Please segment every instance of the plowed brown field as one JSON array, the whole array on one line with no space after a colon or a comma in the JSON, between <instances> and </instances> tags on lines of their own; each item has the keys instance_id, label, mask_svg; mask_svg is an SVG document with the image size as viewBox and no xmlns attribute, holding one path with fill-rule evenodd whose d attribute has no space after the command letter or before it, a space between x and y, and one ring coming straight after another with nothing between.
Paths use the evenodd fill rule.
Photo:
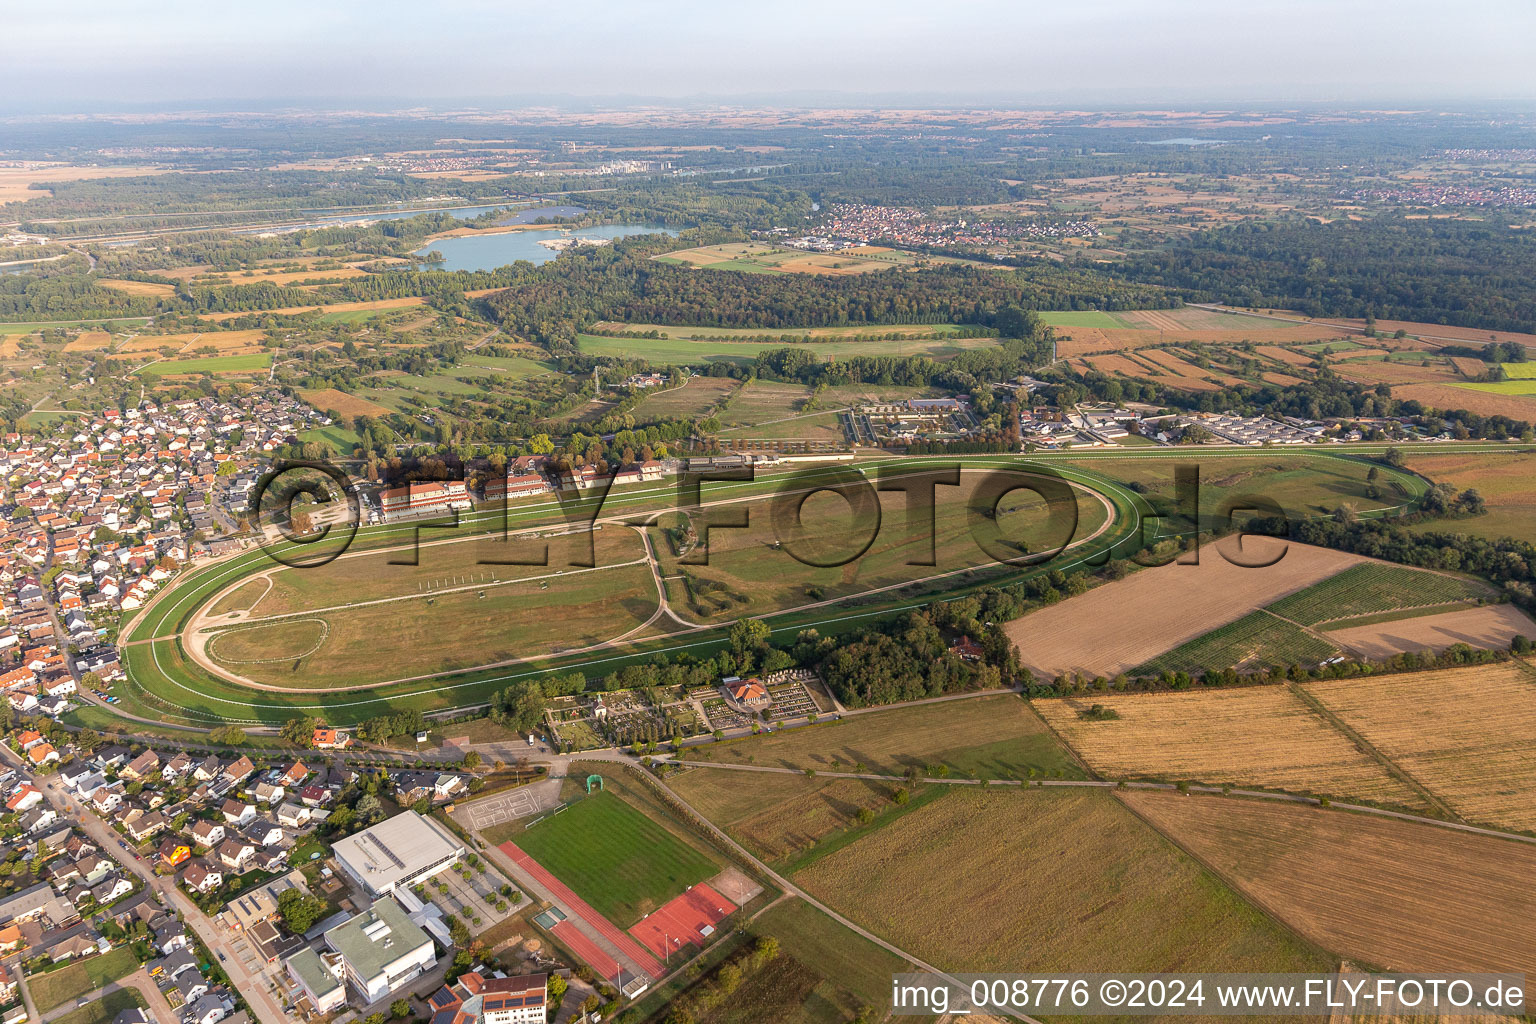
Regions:
<instances>
[{"instance_id":1,"label":"plowed brown field","mask_svg":"<svg viewBox=\"0 0 1536 1024\"><path fill-rule=\"evenodd\" d=\"M1478 971L1528 973L1536 958L1536 888L1529 883L1536 870L1536 847L1424 825L1301 806L1151 792L1118 793L1127 806L1209 866L1270 913L1319 945L1363 965L1402 971Z\"/></svg>"},{"instance_id":2,"label":"plowed brown field","mask_svg":"<svg viewBox=\"0 0 1536 1024\"><path fill-rule=\"evenodd\" d=\"M1505 395L1435 384L1418 383L1395 386L1391 389L1395 398L1416 400L1428 407L1441 410L1463 409L1482 415L1504 415L1516 420L1528 422L1536 420L1536 396Z\"/></svg>"},{"instance_id":3,"label":"plowed brown field","mask_svg":"<svg viewBox=\"0 0 1536 1024\"><path fill-rule=\"evenodd\" d=\"M1212 544L1202 547L1199 566L1175 564L1140 570L1125 578L1012 621L1005 628L1020 651L1022 663L1044 679L1071 672L1111 676L1130 669L1252 611L1361 562L1357 556L1333 550L1291 543L1278 563L1261 569L1231 565ZM1273 555L1279 542L1260 536L1246 538L1244 557L1260 563Z\"/></svg>"},{"instance_id":4,"label":"plowed brown field","mask_svg":"<svg viewBox=\"0 0 1536 1024\"><path fill-rule=\"evenodd\" d=\"M1526 636L1536 641L1536 621L1512 605L1492 605L1328 631L1328 638L1342 647L1364 658L1382 660L1395 654L1427 650L1442 651L1456 643L1465 643L1480 649L1507 648L1514 636Z\"/></svg>"}]
</instances>

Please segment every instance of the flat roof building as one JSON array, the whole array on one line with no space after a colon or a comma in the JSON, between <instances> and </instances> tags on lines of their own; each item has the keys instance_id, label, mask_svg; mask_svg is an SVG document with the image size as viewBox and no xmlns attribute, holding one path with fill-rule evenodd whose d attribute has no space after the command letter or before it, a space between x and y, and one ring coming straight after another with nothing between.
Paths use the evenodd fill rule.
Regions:
<instances>
[{"instance_id":1,"label":"flat roof building","mask_svg":"<svg viewBox=\"0 0 1536 1024\"><path fill-rule=\"evenodd\" d=\"M369 910L324 933L326 945L340 955L345 979L358 994L363 1005L373 1004L435 967L436 957L432 939L410 920L406 914L391 898L379 899Z\"/></svg>"},{"instance_id":2,"label":"flat roof building","mask_svg":"<svg viewBox=\"0 0 1536 1024\"><path fill-rule=\"evenodd\" d=\"M287 973L296 981L318 1013L326 1014L340 1008L345 1003L345 987L337 972L313 949L307 947L285 960ZM340 960L338 956L335 965L340 970Z\"/></svg>"},{"instance_id":3,"label":"flat roof building","mask_svg":"<svg viewBox=\"0 0 1536 1024\"><path fill-rule=\"evenodd\" d=\"M333 853L337 864L374 899L387 894L399 887L406 888L455 864L465 853L463 845L440 824L413 811L405 812L333 844Z\"/></svg>"}]
</instances>

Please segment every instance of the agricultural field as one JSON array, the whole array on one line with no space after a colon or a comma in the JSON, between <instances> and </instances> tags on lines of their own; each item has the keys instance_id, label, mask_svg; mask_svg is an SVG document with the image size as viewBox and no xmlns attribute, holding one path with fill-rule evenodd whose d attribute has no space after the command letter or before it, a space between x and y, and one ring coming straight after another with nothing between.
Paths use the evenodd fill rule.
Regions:
<instances>
[{"instance_id":1,"label":"agricultural field","mask_svg":"<svg viewBox=\"0 0 1536 1024\"><path fill-rule=\"evenodd\" d=\"M1119 793L1125 805L1191 853L1278 920L1338 956L1371 969L1432 972L1441 970L1527 973L1536 955L1536 898L1528 881L1536 869L1536 847L1489 837L1470 835L1433 826L1300 806L1151 792Z\"/></svg>"},{"instance_id":2,"label":"agricultural field","mask_svg":"<svg viewBox=\"0 0 1536 1024\"><path fill-rule=\"evenodd\" d=\"M845 1021L856 1015L863 1006L889 1007L891 975L909 970L909 963L862 937L798 898L775 904L753 920L750 927L754 935L771 936L779 942L781 954L791 957L806 969L812 970L823 980L791 1006L785 1006L785 1016L752 1018L747 1024L763 1019L774 1024L817 1024Z\"/></svg>"},{"instance_id":3,"label":"agricultural field","mask_svg":"<svg viewBox=\"0 0 1536 1024\"><path fill-rule=\"evenodd\" d=\"M654 257L661 262L704 269L725 270L763 274L805 274L846 276L899 268L905 269L964 261L949 258L922 256L878 246L862 246L826 253L774 246L758 242L736 242L677 251Z\"/></svg>"},{"instance_id":4,"label":"agricultural field","mask_svg":"<svg viewBox=\"0 0 1536 1024\"><path fill-rule=\"evenodd\" d=\"M1159 675L1165 672L1181 672L1197 675L1207 671L1230 668L1240 671L1284 667L1294 664L1312 667L1339 653L1335 644L1261 609L1182 644L1132 669L1130 674L1140 676Z\"/></svg>"},{"instance_id":5,"label":"agricultural field","mask_svg":"<svg viewBox=\"0 0 1536 1024\"><path fill-rule=\"evenodd\" d=\"M100 286L123 292L130 295L143 296L151 296L157 298L168 298L174 295L176 290L174 286L166 284L131 280L122 280L103 278L96 281Z\"/></svg>"},{"instance_id":6,"label":"agricultural field","mask_svg":"<svg viewBox=\"0 0 1536 1024\"><path fill-rule=\"evenodd\" d=\"M1519 661L1499 665L1306 684L1305 690L1358 735L1466 820L1536 833L1536 671Z\"/></svg>"},{"instance_id":7,"label":"agricultural field","mask_svg":"<svg viewBox=\"0 0 1536 1024\"><path fill-rule=\"evenodd\" d=\"M702 814L768 862L780 862L816 847L822 840L856 826L860 812L866 809L876 815L896 809L893 800L900 783L857 779L808 778L803 775L743 772L729 769L693 768L669 778L668 785Z\"/></svg>"},{"instance_id":8,"label":"agricultural field","mask_svg":"<svg viewBox=\"0 0 1536 1024\"><path fill-rule=\"evenodd\" d=\"M1464 389L1498 395L1519 395L1523 396L1536 395L1536 379L1519 379L1498 382L1480 383L1459 383L1454 386Z\"/></svg>"},{"instance_id":9,"label":"agricultural field","mask_svg":"<svg viewBox=\"0 0 1536 1024\"><path fill-rule=\"evenodd\" d=\"M1536 419L1536 395L1491 393L1454 386L1448 383L1412 383L1392 387L1392 394L1394 398L1419 401L1427 408L1444 410L1463 409L1486 416L1503 415L1519 421L1530 422Z\"/></svg>"},{"instance_id":10,"label":"agricultural field","mask_svg":"<svg viewBox=\"0 0 1536 1024\"><path fill-rule=\"evenodd\" d=\"M1286 686L1272 685L1171 693L1091 695L1087 697L1037 700L1033 706L1099 777L1145 779L1259 787L1301 793L1320 793L1422 810L1425 805L1413 790L1355 745ZM1095 704L1108 713L1086 714Z\"/></svg>"},{"instance_id":11,"label":"agricultural field","mask_svg":"<svg viewBox=\"0 0 1536 1024\"><path fill-rule=\"evenodd\" d=\"M1463 454L1422 454L1415 452L1407 456L1406 467L1437 481L1449 482L1458 490L1475 489L1485 499L1487 511L1483 514L1449 521L1431 520L1408 527L1417 531L1458 533L1491 539L1508 536L1536 543L1536 453L1522 452Z\"/></svg>"},{"instance_id":12,"label":"agricultural field","mask_svg":"<svg viewBox=\"0 0 1536 1024\"><path fill-rule=\"evenodd\" d=\"M912 767L924 769L942 764L952 771L983 778L1020 778L1032 769L1043 774L1081 776L1080 772L1027 703L1013 695L997 695L943 703L863 712L822 724L690 749L689 759L805 769L859 771L900 776Z\"/></svg>"},{"instance_id":13,"label":"agricultural field","mask_svg":"<svg viewBox=\"0 0 1536 1024\"><path fill-rule=\"evenodd\" d=\"M133 372L144 377L156 377L176 375L194 375L206 373L218 376L247 375L264 372L272 366L272 356L268 353L158 361L138 368Z\"/></svg>"},{"instance_id":14,"label":"agricultural field","mask_svg":"<svg viewBox=\"0 0 1536 1024\"><path fill-rule=\"evenodd\" d=\"M1357 556L1338 551L1250 536L1241 557L1259 562L1270 561L1284 544L1284 557L1262 569L1232 564L1212 543L1202 546L1198 565L1171 564L1135 571L1129 576L1009 622L1004 628L1019 648L1022 663L1039 677L1049 680L1066 673L1111 677L1143 667L1160 656L1241 618L1286 594L1299 591L1362 562ZM1103 623L1114 623L1111 629L1099 628Z\"/></svg>"},{"instance_id":15,"label":"agricultural field","mask_svg":"<svg viewBox=\"0 0 1536 1024\"><path fill-rule=\"evenodd\" d=\"M966 350L997 346L996 338L963 336L970 331L958 325L885 325L771 330L685 327L670 325L601 323L594 326L595 332L660 332L661 338L618 337L608 333L578 334L579 350L590 355L645 360L654 365L699 365L713 360L748 365L763 351L804 344L820 358L864 355L929 356L939 360Z\"/></svg>"},{"instance_id":16,"label":"agricultural field","mask_svg":"<svg viewBox=\"0 0 1536 1024\"><path fill-rule=\"evenodd\" d=\"M1457 644L1466 644L1478 649L1507 649L1514 638L1520 636L1536 640L1536 621L1514 605L1500 604L1426 614L1422 613L1376 621L1373 617L1328 626L1327 639L1358 657L1380 661L1397 654L1430 651L1441 652Z\"/></svg>"},{"instance_id":17,"label":"agricultural field","mask_svg":"<svg viewBox=\"0 0 1536 1024\"><path fill-rule=\"evenodd\" d=\"M113 335L105 331L85 331L65 344L64 351L68 353L79 352L102 351L112 347Z\"/></svg>"},{"instance_id":18,"label":"agricultural field","mask_svg":"<svg viewBox=\"0 0 1536 1024\"><path fill-rule=\"evenodd\" d=\"M1106 791L959 788L822 859L792 876L797 884L864 926L923 959L962 972L1016 970L1022 962L1039 971L1297 971L1330 969L1328 958L1270 922L1211 874L1129 813Z\"/></svg>"},{"instance_id":19,"label":"agricultural field","mask_svg":"<svg viewBox=\"0 0 1536 1024\"><path fill-rule=\"evenodd\" d=\"M600 790L579 800L528 829L507 836L602 915L625 929L691 886L712 877L722 866L709 856L687 844L614 793Z\"/></svg>"},{"instance_id":20,"label":"agricultural field","mask_svg":"<svg viewBox=\"0 0 1536 1024\"><path fill-rule=\"evenodd\" d=\"M635 408L634 412L638 421L644 423L656 420L705 418L720 403L741 387L741 382L728 377L713 377L697 375L688 378L682 385L648 394Z\"/></svg>"},{"instance_id":21,"label":"agricultural field","mask_svg":"<svg viewBox=\"0 0 1536 1024\"><path fill-rule=\"evenodd\" d=\"M391 410L385 407L356 396L332 388L324 389L300 391L299 395L302 400L316 409L329 413L333 411L341 415L343 422L351 422L355 417L364 416L378 418L389 414Z\"/></svg>"}]
</instances>

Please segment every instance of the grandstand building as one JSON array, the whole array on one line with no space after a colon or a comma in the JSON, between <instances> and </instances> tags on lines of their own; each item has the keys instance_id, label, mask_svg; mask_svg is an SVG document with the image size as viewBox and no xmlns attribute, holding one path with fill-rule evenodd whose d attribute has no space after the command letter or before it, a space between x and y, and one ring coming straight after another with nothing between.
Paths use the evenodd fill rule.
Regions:
<instances>
[{"instance_id":1,"label":"grandstand building","mask_svg":"<svg viewBox=\"0 0 1536 1024\"><path fill-rule=\"evenodd\" d=\"M461 481L431 481L427 482L411 482L381 491L379 495L381 513L386 520L470 508L471 504L465 484Z\"/></svg>"}]
</instances>

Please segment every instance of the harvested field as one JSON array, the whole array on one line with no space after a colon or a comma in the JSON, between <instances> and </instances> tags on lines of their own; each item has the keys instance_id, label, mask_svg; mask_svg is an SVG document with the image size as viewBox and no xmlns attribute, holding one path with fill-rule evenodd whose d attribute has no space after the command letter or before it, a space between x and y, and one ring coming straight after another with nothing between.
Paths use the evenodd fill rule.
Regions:
<instances>
[{"instance_id":1,"label":"harvested field","mask_svg":"<svg viewBox=\"0 0 1536 1024\"><path fill-rule=\"evenodd\" d=\"M725 769L696 768L669 779L669 785L701 813L767 861L779 861L813 847L827 837L855 826L859 812L866 807L875 814L893 807L892 798L900 784L869 780L810 778L799 775L765 773L749 774Z\"/></svg>"},{"instance_id":2,"label":"harvested field","mask_svg":"<svg viewBox=\"0 0 1536 1024\"><path fill-rule=\"evenodd\" d=\"M681 386L649 393L635 408L636 417L643 423L672 419L690 419L703 418L722 400L742 385L733 378L696 375L688 378Z\"/></svg>"},{"instance_id":3,"label":"harvested field","mask_svg":"<svg viewBox=\"0 0 1536 1024\"><path fill-rule=\"evenodd\" d=\"M1330 640L1359 657L1380 661L1400 653L1413 653L1429 650L1440 652L1460 642L1481 649L1506 649L1514 637L1523 636L1536 640L1536 622L1515 606L1506 604L1471 608L1366 625L1331 630L1328 634Z\"/></svg>"},{"instance_id":4,"label":"harvested field","mask_svg":"<svg viewBox=\"0 0 1536 1024\"><path fill-rule=\"evenodd\" d=\"M196 335L186 334L179 335L139 335L121 341L116 347L116 354L135 354L156 351L165 346L179 351Z\"/></svg>"},{"instance_id":5,"label":"harvested field","mask_svg":"<svg viewBox=\"0 0 1536 1024\"><path fill-rule=\"evenodd\" d=\"M1256 346L1255 351L1259 354L1275 360L1295 366L1304 367L1312 365L1313 359L1309 355L1292 350L1270 345Z\"/></svg>"},{"instance_id":6,"label":"harvested field","mask_svg":"<svg viewBox=\"0 0 1536 1024\"><path fill-rule=\"evenodd\" d=\"M1449 361L1456 370L1469 379L1474 379L1486 373L1490 368L1489 364L1479 359L1464 357L1448 357Z\"/></svg>"},{"instance_id":7,"label":"harvested field","mask_svg":"<svg viewBox=\"0 0 1536 1024\"><path fill-rule=\"evenodd\" d=\"M1536 832L1536 673L1520 662L1505 664L1307 684L1307 691L1368 743L1469 821Z\"/></svg>"},{"instance_id":8,"label":"harvested field","mask_svg":"<svg viewBox=\"0 0 1536 1024\"><path fill-rule=\"evenodd\" d=\"M83 166L68 164L43 164L33 163L26 166L0 168L0 204L25 201L52 195L52 191L44 188L32 188L32 184L131 177L168 173L173 168L146 166Z\"/></svg>"},{"instance_id":9,"label":"harvested field","mask_svg":"<svg viewBox=\"0 0 1536 1024\"><path fill-rule=\"evenodd\" d=\"M1401 385L1444 382L1449 383L1462 379L1450 367L1442 364L1424 366L1414 363L1378 361L1366 363L1331 363L1332 367L1341 377L1361 383L1383 383Z\"/></svg>"},{"instance_id":10,"label":"harvested field","mask_svg":"<svg viewBox=\"0 0 1536 1024\"><path fill-rule=\"evenodd\" d=\"M300 399L322 412L336 411L348 422L358 416L381 418L390 414L391 409L333 388L316 390L300 391Z\"/></svg>"},{"instance_id":11,"label":"harvested field","mask_svg":"<svg viewBox=\"0 0 1536 1024\"><path fill-rule=\"evenodd\" d=\"M109 348L112 342L112 335L104 331L86 331L67 343L64 348L64 352L99 351Z\"/></svg>"},{"instance_id":12,"label":"harvested field","mask_svg":"<svg viewBox=\"0 0 1536 1024\"><path fill-rule=\"evenodd\" d=\"M1442 970L1528 973L1536 957L1536 893L1529 881L1536 869L1536 847L1419 824L1301 806L1151 792L1119 793L1124 804L1177 842L1268 912L1314 942L1357 963L1387 970L1432 972Z\"/></svg>"},{"instance_id":13,"label":"harvested field","mask_svg":"<svg viewBox=\"0 0 1536 1024\"><path fill-rule=\"evenodd\" d=\"M1034 707L1098 775L1110 778L1135 778L1255 786L1302 793L1319 793L1423 809L1423 800L1284 686L1275 685L1172 693L1094 695L1089 698L1035 700ZM1083 718L1081 712L1096 704L1118 713L1118 718Z\"/></svg>"},{"instance_id":14,"label":"harvested field","mask_svg":"<svg viewBox=\"0 0 1536 1024\"><path fill-rule=\"evenodd\" d=\"M175 295L175 287L170 285L150 282L114 279L98 279L95 283L107 288L123 292L131 295L148 296L159 298L167 298Z\"/></svg>"},{"instance_id":15,"label":"harvested field","mask_svg":"<svg viewBox=\"0 0 1536 1024\"><path fill-rule=\"evenodd\" d=\"M1277 563L1265 568L1246 568L1231 564L1211 544L1203 547L1199 566L1176 564L1140 570L1127 577L1010 622L1004 629L1019 648L1022 662L1038 676L1049 679L1063 673L1115 676L1291 593L1323 580L1363 560L1343 552L1291 543ZM1252 536L1245 543L1245 557L1260 562L1273 558L1280 542Z\"/></svg>"},{"instance_id":16,"label":"harvested field","mask_svg":"<svg viewBox=\"0 0 1536 1024\"><path fill-rule=\"evenodd\" d=\"M1286 970L1327 969L1328 959L1283 931L1104 792L964 788L950 793L824 857L794 875L794 881L856 921L923 959L957 971L1015 970L1022 962L1039 971Z\"/></svg>"},{"instance_id":17,"label":"harvested field","mask_svg":"<svg viewBox=\"0 0 1536 1024\"><path fill-rule=\"evenodd\" d=\"M689 749L689 759L805 769L852 770L861 763L872 773L901 775L909 768L940 764L982 777L1018 777L1032 768L1050 773L1081 774L1046 727L1023 700L1013 695L997 695L943 703L890 709L848 716L838 721Z\"/></svg>"},{"instance_id":18,"label":"harvested field","mask_svg":"<svg viewBox=\"0 0 1536 1024\"><path fill-rule=\"evenodd\" d=\"M1485 500L1487 511L1482 515L1457 520L1451 523L1429 521L1416 528L1428 531L1440 531L1492 538L1510 536L1536 543L1536 454L1512 453L1507 454L1449 455L1409 455L1407 464L1409 468L1434 480L1449 482L1459 490L1475 488Z\"/></svg>"},{"instance_id":19,"label":"harvested field","mask_svg":"<svg viewBox=\"0 0 1536 1024\"><path fill-rule=\"evenodd\" d=\"M1505 395L1495 394L1441 384L1415 383L1392 387L1394 398L1417 400L1429 408L1440 410L1464 409L1482 415L1502 415L1524 422L1536 421L1536 396Z\"/></svg>"},{"instance_id":20,"label":"harvested field","mask_svg":"<svg viewBox=\"0 0 1536 1024\"><path fill-rule=\"evenodd\" d=\"M194 279L190 283L195 286L209 286L266 283L281 286L293 285L302 282L328 282L365 276L366 272L354 266L345 266L337 268L285 271L274 269L237 270Z\"/></svg>"},{"instance_id":21,"label":"harvested field","mask_svg":"<svg viewBox=\"0 0 1536 1024\"><path fill-rule=\"evenodd\" d=\"M1230 375L1221 373L1213 368L1205 369L1180 357L1170 350L1154 349L1140 353L1141 357L1181 377L1199 379L1213 377L1228 385L1240 383L1239 379Z\"/></svg>"},{"instance_id":22,"label":"harvested field","mask_svg":"<svg viewBox=\"0 0 1536 1024\"><path fill-rule=\"evenodd\" d=\"M1272 372L1266 372L1261 375L1262 379L1266 382L1282 386L1288 387L1304 383L1301 379L1280 373Z\"/></svg>"},{"instance_id":23,"label":"harvested field","mask_svg":"<svg viewBox=\"0 0 1536 1024\"><path fill-rule=\"evenodd\" d=\"M1091 359L1079 361L1088 364L1092 367L1106 373L1117 373L1132 377L1143 378L1148 375L1148 371L1142 364L1131 358L1123 355L1114 354L1095 356Z\"/></svg>"},{"instance_id":24,"label":"harvested field","mask_svg":"<svg viewBox=\"0 0 1536 1024\"><path fill-rule=\"evenodd\" d=\"M1390 334L1401 328L1411 335L1426 335L1436 338L1449 338L1459 342L1482 344L1498 341L1516 341L1536 349L1536 335L1516 332L1486 330L1427 323L1383 320L1378 320L1375 325L1378 331ZM1340 319L1335 322L1363 329L1363 320Z\"/></svg>"}]
</instances>

